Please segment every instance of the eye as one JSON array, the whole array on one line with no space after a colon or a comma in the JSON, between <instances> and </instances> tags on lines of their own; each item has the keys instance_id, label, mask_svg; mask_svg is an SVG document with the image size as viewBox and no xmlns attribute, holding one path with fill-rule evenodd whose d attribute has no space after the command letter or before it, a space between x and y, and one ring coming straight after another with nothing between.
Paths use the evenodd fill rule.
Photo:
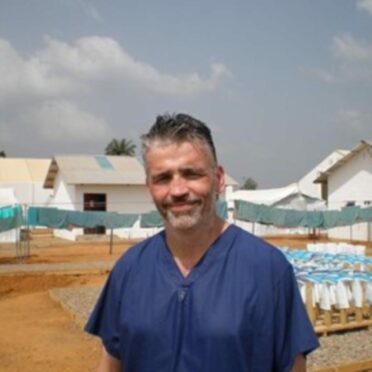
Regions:
<instances>
[{"instance_id":1,"label":"eye","mask_svg":"<svg viewBox=\"0 0 372 372\"><path fill-rule=\"evenodd\" d=\"M171 178L172 177L168 174L159 174L152 177L151 176L152 182L152 183L157 184L168 183Z\"/></svg>"},{"instance_id":2,"label":"eye","mask_svg":"<svg viewBox=\"0 0 372 372\"><path fill-rule=\"evenodd\" d=\"M182 172L183 177L187 178L188 179L193 180L201 178L204 176L204 172L201 171L196 169L187 169Z\"/></svg>"}]
</instances>

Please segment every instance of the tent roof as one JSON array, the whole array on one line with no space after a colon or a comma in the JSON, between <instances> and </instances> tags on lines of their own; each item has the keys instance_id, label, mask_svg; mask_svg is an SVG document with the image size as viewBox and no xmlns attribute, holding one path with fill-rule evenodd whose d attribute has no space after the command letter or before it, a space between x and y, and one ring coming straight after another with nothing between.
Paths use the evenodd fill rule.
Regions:
<instances>
[{"instance_id":1,"label":"tent roof","mask_svg":"<svg viewBox=\"0 0 372 372\"><path fill-rule=\"evenodd\" d=\"M321 172L319 176L314 180L314 183L326 183L329 176L331 174L338 169L348 162L365 149L368 148L372 148L372 142L362 140L360 143L330 167L323 172Z\"/></svg>"},{"instance_id":2,"label":"tent roof","mask_svg":"<svg viewBox=\"0 0 372 372\"><path fill-rule=\"evenodd\" d=\"M44 182L45 177L51 161L50 159L40 159L18 158L0 158L0 183L21 182Z\"/></svg>"},{"instance_id":3,"label":"tent roof","mask_svg":"<svg viewBox=\"0 0 372 372\"><path fill-rule=\"evenodd\" d=\"M15 196L14 191L12 188L0 188L0 206L6 206L10 205L15 204L18 202Z\"/></svg>"},{"instance_id":4,"label":"tent roof","mask_svg":"<svg viewBox=\"0 0 372 372\"><path fill-rule=\"evenodd\" d=\"M44 188L53 188L55 179L58 173L61 172L63 178L67 184L105 185L145 185L145 172L143 167L136 158L128 156L83 155L62 155L54 157L50 165L44 184Z\"/></svg>"},{"instance_id":5,"label":"tent roof","mask_svg":"<svg viewBox=\"0 0 372 372\"><path fill-rule=\"evenodd\" d=\"M252 190L239 190L235 191L232 195L232 200L239 200L246 201L257 204L262 204L270 206L277 205L280 201L294 199L289 197L300 196L306 200L314 202L320 200L307 195L301 192L300 188L298 183L293 183L281 188L270 189Z\"/></svg>"}]
</instances>

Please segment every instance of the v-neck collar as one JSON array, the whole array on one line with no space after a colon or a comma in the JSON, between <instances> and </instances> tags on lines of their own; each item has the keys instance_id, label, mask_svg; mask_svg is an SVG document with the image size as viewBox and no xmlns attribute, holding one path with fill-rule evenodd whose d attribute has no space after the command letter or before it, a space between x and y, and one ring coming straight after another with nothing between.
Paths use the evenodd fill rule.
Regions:
<instances>
[{"instance_id":1,"label":"v-neck collar","mask_svg":"<svg viewBox=\"0 0 372 372\"><path fill-rule=\"evenodd\" d=\"M213 265L218 258L229 250L232 242L233 242L238 231L234 225L229 225L216 239L211 245L186 277L183 276L175 261L166 241L165 230L160 233L161 244L160 245L160 260L164 269L176 286L189 286L207 271L211 265Z\"/></svg>"}]
</instances>

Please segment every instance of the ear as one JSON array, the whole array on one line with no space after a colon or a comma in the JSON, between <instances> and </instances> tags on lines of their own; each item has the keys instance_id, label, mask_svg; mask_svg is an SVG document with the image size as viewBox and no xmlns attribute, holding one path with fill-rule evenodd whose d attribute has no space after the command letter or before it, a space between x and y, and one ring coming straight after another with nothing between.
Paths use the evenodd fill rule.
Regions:
<instances>
[{"instance_id":1,"label":"ear","mask_svg":"<svg viewBox=\"0 0 372 372\"><path fill-rule=\"evenodd\" d=\"M216 171L217 183L217 188L218 194L220 194L224 191L225 187L225 172L223 167L219 165L218 166Z\"/></svg>"}]
</instances>

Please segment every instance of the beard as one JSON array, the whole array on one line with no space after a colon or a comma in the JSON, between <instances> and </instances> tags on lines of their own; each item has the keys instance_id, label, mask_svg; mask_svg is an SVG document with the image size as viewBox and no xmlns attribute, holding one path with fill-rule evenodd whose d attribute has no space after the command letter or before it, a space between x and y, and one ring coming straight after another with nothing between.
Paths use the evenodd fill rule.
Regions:
<instances>
[{"instance_id":1,"label":"beard","mask_svg":"<svg viewBox=\"0 0 372 372\"><path fill-rule=\"evenodd\" d=\"M213 216L213 207L212 209L213 202L206 199L191 197L186 198L170 200L165 201L165 202L159 210L163 217L173 228L177 229L186 230L191 228L201 223L204 218L208 215ZM190 210L177 212L172 210L171 208L173 205L177 205L177 203L190 203L191 207Z\"/></svg>"},{"instance_id":2,"label":"beard","mask_svg":"<svg viewBox=\"0 0 372 372\"><path fill-rule=\"evenodd\" d=\"M202 214L201 211L201 205L195 205L191 211L180 213L175 213L170 210L166 210L166 219L173 228L180 229L189 229L196 225L201 219Z\"/></svg>"}]
</instances>

